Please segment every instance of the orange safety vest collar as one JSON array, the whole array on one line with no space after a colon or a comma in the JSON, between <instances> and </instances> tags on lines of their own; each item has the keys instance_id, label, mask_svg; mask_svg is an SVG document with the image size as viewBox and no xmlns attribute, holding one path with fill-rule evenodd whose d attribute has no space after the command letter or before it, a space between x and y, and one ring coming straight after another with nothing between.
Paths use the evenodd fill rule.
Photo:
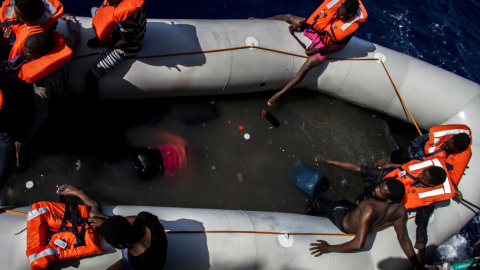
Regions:
<instances>
[{"instance_id":1,"label":"orange safety vest collar","mask_svg":"<svg viewBox=\"0 0 480 270\"><path fill-rule=\"evenodd\" d=\"M55 43L54 47L50 52L38 59L36 59L25 64L21 67L18 74L19 78L28 83L33 83L40 79L45 77L55 71L59 69L66 64L71 60L73 56L73 51L63 42L64 38L59 32L54 32L53 35L54 43Z\"/></svg>"},{"instance_id":2,"label":"orange safety vest collar","mask_svg":"<svg viewBox=\"0 0 480 270\"><path fill-rule=\"evenodd\" d=\"M368 16L367 12L362 2L359 0L359 7L355 15L351 17L348 21L337 19L337 11L345 0L325 0L310 17L305 21L314 29L318 32L321 37L324 44L327 45L338 42L356 31L361 23L365 22Z\"/></svg>"},{"instance_id":3,"label":"orange safety vest collar","mask_svg":"<svg viewBox=\"0 0 480 270\"><path fill-rule=\"evenodd\" d=\"M412 209L423 206L426 206L436 201L441 201L451 199L455 195L454 188L448 176L443 184L438 186L426 188L417 186L412 186L420 173L426 168L434 166L442 167L446 172L446 167L444 161L438 158L429 158L423 161L413 160L407 163L387 174L384 178L392 177L398 179L405 185L406 193L402 201L407 209Z\"/></svg>"},{"instance_id":4,"label":"orange safety vest collar","mask_svg":"<svg viewBox=\"0 0 480 270\"><path fill-rule=\"evenodd\" d=\"M53 262L66 260L96 254L105 252L100 248L100 244L96 228L85 223L91 207L79 205L78 208L61 203L49 202L39 202L32 205L32 209L27 216L27 249L26 254L32 270L41 269L45 269ZM66 213L66 209L71 210Z\"/></svg>"},{"instance_id":5,"label":"orange safety vest collar","mask_svg":"<svg viewBox=\"0 0 480 270\"><path fill-rule=\"evenodd\" d=\"M144 5L144 0L124 0L117 5L118 6L113 6L108 3L108 0L105 0L97 11L95 15L92 20L92 24L95 31L96 36L100 44L105 44L110 38L113 33L114 33L117 22L121 24L126 19L140 9Z\"/></svg>"}]
</instances>

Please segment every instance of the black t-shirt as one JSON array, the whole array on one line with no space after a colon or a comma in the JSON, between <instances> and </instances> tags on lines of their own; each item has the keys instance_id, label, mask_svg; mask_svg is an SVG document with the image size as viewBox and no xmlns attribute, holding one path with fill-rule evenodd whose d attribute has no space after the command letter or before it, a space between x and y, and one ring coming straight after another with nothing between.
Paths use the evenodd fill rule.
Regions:
<instances>
[{"instance_id":1,"label":"black t-shirt","mask_svg":"<svg viewBox=\"0 0 480 270\"><path fill-rule=\"evenodd\" d=\"M131 264L135 270L140 269L161 269L164 267L166 260L168 243L164 228L159 221L157 216L147 212L140 212L137 216L134 222L134 227L140 226L144 226L150 229L151 233L151 243L150 247L138 256L134 256L129 253L129 260Z\"/></svg>"}]
</instances>

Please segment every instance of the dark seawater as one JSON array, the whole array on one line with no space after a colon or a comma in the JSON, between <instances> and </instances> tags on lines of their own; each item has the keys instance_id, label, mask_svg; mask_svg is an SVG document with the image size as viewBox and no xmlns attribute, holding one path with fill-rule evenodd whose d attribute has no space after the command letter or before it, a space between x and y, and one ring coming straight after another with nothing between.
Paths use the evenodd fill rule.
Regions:
<instances>
[{"instance_id":1,"label":"dark seawater","mask_svg":"<svg viewBox=\"0 0 480 270\"><path fill-rule=\"evenodd\" d=\"M480 49L478 21L480 17L480 1L426 0L386 0L382 1L364 0L369 16L367 22L361 26L356 35L362 38L394 50L402 52L457 74L480 84ZM145 4L148 18L228 19L245 19L249 17L267 17L279 14L289 13L301 16L307 16L322 2L309 0L286 1L260 0L221 0L199 1L157 1L147 0ZM430 262L442 260L449 261L470 256L473 243L479 238L478 216L472 220L461 232L441 247L435 256L430 258ZM80 16L89 16L90 7L99 5L100 1L69 1L64 1L65 11ZM225 205L229 199L227 195L225 200L217 199L218 208L235 208L237 205ZM239 169L232 173L234 178L250 180L248 174L238 174L242 171L241 164ZM314 151L302 154L305 158L311 156ZM120 202L136 204L135 199ZM118 177L119 172L112 172L111 178ZM303 203L293 203L296 208L301 208ZM152 189L152 184L144 184L146 189ZM161 184L159 188L171 188L166 184ZM257 190L245 190L241 192L254 193ZM263 210L268 210L269 204L265 201L265 205ZM222 106L234 106L223 101ZM168 205L168 197L164 201L164 205ZM280 208L274 210L292 211ZM284 200L275 204L285 204ZM130 187L134 188L136 184L132 183ZM240 105L237 110L244 110ZM203 186L197 185L200 191ZM105 186L106 191L111 187ZM203 200L200 195L198 199ZM177 198L172 194L173 199Z\"/></svg>"}]
</instances>

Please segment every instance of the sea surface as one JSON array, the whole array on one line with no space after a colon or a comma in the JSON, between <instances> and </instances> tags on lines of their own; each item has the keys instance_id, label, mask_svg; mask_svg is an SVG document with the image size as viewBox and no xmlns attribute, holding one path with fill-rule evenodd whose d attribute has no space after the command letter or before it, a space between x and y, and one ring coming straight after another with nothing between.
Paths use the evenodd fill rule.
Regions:
<instances>
[{"instance_id":1,"label":"sea surface","mask_svg":"<svg viewBox=\"0 0 480 270\"><path fill-rule=\"evenodd\" d=\"M44 152L53 152L57 154L38 154L26 172L13 176L15 183L9 182L8 200L17 205L27 204L38 199L55 199L52 193L55 185L65 182L85 187L104 204L131 204L275 211L303 213L308 197L293 188L286 175L293 161L299 159L323 172L331 179L332 197L337 189L351 197L363 188L355 176L341 173L328 166L314 165L313 158L315 154L323 154L331 157L365 164L387 155L395 148L384 120L372 113L337 100L306 91L286 93L283 98L290 101L272 113L279 119L281 126L277 129L259 116L266 100L273 93L262 93L246 96L215 97L192 100L167 99L157 103L156 108L144 113L145 104L103 104L111 111L90 125L77 124L77 136L72 136L53 151L43 144ZM480 1L426 0L387 0L381 1L363 0L370 17L357 32L356 36L415 57L480 84L480 33L478 21L480 17ZM145 6L148 18L217 19L245 19L249 17L261 18L288 13L307 17L322 2L309 0L285 1L259 0L161 1L146 0ZM180 136L191 144L192 161L188 172L171 178L142 182L131 174L129 162L125 158L125 145L157 144L154 134L159 131L166 131ZM458 234L442 246L430 261L449 261L470 256L473 243L479 238L478 216ZM220 108L222 113L218 118L188 127L184 120L190 113L207 108L212 105ZM100 1L80 1L64 0L65 11L80 16L89 16L91 7L100 5ZM350 144L359 136L365 139L364 146L357 148ZM214 147L220 141L229 145L224 150ZM34 181L34 188L25 191L26 181ZM342 185L338 179L349 179L350 186ZM131 108L127 112L117 113L127 106ZM249 133L251 139L245 140L244 133Z\"/></svg>"}]
</instances>

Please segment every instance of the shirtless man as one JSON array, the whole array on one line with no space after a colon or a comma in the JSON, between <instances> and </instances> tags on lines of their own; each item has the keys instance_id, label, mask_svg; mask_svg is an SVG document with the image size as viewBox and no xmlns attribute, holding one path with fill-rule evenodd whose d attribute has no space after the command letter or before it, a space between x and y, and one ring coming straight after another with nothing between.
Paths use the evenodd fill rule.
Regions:
<instances>
[{"instance_id":1,"label":"shirtless man","mask_svg":"<svg viewBox=\"0 0 480 270\"><path fill-rule=\"evenodd\" d=\"M62 185L57 189L57 194L64 195L75 196L79 198L87 205L91 206L88 221L93 227L99 227L99 234L103 238L114 248L122 249L122 259L118 261L108 268L109 270L118 269L162 269L166 261L167 249L167 240L164 228L161 224L156 216L146 212L142 212L135 216L130 216L126 217L120 216L116 216L110 217L103 214L99 204L88 196L84 191L70 185Z\"/></svg>"},{"instance_id":2,"label":"shirtless man","mask_svg":"<svg viewBox=\"0 0 480 270\"><path fill-rule=\"evenodd\" d=\"M379 184L375 189L373 198L365 200L356 205L347 201L343 200L336 202L331 201L321 195L316 198L313 202L313 210L327 215L338 228L346 233L352 233L356 235L351 241L337 245L331 245L322 239L310 244L310 250L312 255L317 257L325 253L335 252L346 253L361 250L364 246L368 232L373 229L378 228L387 223L392 222L400 245L405 254L414 266L418 269L426 269L417 258L407 232L405 223L406 211L405 207L400 201L403 197L405 193L405 187L399 180L393 179L389 179Z\"/></svg>"}]
</instances>

